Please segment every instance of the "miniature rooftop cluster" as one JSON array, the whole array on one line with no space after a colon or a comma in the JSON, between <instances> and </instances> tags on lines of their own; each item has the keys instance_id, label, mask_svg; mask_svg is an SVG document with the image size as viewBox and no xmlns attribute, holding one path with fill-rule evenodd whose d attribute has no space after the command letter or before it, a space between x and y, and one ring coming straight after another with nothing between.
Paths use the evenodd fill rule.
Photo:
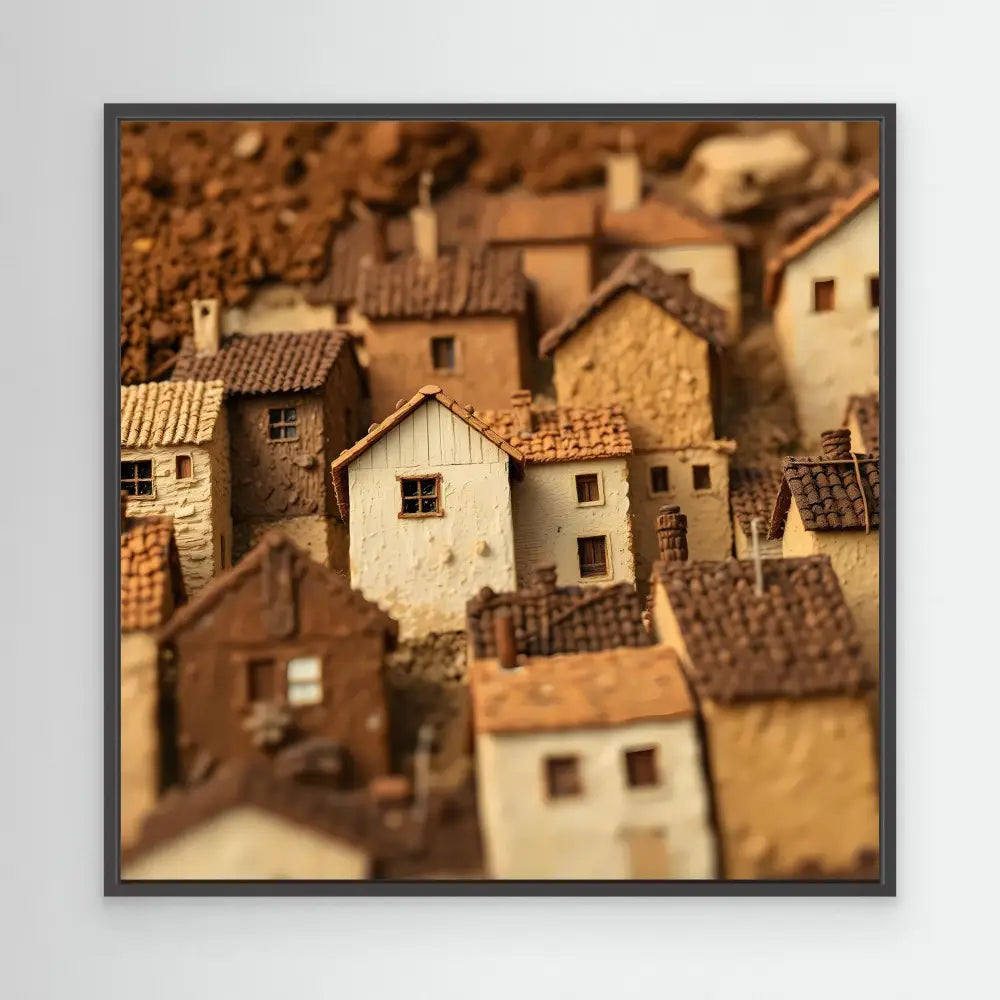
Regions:
<instances>
[{"instance_id":1,"label":"miniature rooftop cluster","mask_svg":"<svg viewBox=\"0 0 1000 1000\"><path fill-rule=\"evenodd\" d=\"M878 877L879 185L873 180L846 194L751 273L732 227L696 207L649 192L637 155L626 146L609 155L604 188L539 195L510 191L436 203L428 176L405 222L365 208L332 244L328 272L318 283L263 285L236 309L215 299L191 301L189 335L165 380L121 387L121 814L124 879L725 879ZM746 288L756 280L770 315L798 423L800 453L748 466L719 418L733 352L741 343Z\"/></svg>"}]
</instances>

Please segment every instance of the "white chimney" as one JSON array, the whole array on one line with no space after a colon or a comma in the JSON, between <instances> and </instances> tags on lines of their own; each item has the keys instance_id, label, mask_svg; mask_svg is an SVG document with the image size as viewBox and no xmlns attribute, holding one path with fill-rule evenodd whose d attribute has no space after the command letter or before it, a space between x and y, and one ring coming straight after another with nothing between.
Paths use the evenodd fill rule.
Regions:
<instances>
[{"instance_id":1,"label":"white chimney","mask_svg":"<svg viewBox=\"0 0 1000 1000\"><path fill-rule=\"evenodd\" d=\"M192 312L195 352L200 355L213 355L218 353L220 345L220 304L218 299L197 299L192 301Z\"/></svg>"},{"instance_id":2,"label":"white chimney","mask_svg":"<svg viewBox=\"0 0 1000 1000\"><path fill-rule=\"evenodd\" d=\"M630 211L638 207L642 199L642 172L639 157L635 150L634 135L630 129L623 128L620 135L620 148L618 152L609 154L606 161L606 199L608 211L613 213Z\"/></svg>"},{"instance_id":3,"label":"white chimney","mask_svg":"<svg viewBox=\"0 0 1000 1000\"><path fill-rule=\"evenodd\" d=\"M422 261L432 262L437 259L438 249L438 236L437 217L431 203L431 190L433 182L433 173L428 169L421 173L419 181L419 204L410 210L410 216L413 234L413 245L418 256Z\"/></svg>"}]
</instances>

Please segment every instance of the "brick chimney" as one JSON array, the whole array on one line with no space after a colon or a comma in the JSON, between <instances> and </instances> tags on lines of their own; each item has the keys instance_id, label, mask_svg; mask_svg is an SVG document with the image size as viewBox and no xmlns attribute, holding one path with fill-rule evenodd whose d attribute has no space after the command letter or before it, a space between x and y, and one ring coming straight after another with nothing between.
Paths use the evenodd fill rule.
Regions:
<instances>
[{"instance_id":1,"label":"brick chimney","mask_svg":"<svg viewBox=\"0 0 1000 1000\"><path fill-rule=\"evenodd\" d=\"M493 621L494 634L497 650L497 659L502 669L514 669L517 665L517 653L515 631L512 615L508 609L502 608L495 613Z\"/></svg>"},{"instance_id":2,"label":"brick chimney","mask_svg":"<svg viewBox=\"0 0 1000 1000\"><path fill-rule=\"evenodd\" d=\"M529 433L533 430L531 409L532 395L531 390L519 390L511 393L511 407L513 414L513 422L515 430Z\"/></svg>"},{"instance_id":3,"label":"brick chimney","mask_svg":"<svg viewBox=\"0 0 1000 1000\"><path fill-rule=\"evenodd\" d=\"M192 301L192 315L194 335L194 344L196 353L200 355L214 355L218 353L220 345L220 304L218 299L197 299Z\"/></svg>"},{"instance_id":4,"label":"brick chimney","mask_svg":"<svg viewBox=\"0 0 1000 1000\"><path fill-rule=\"evenodd\" d=\"M659 554L659 559L664 562L673 562L686 561L688 557L687 534L687 520L686 515L682 514L679 505L665 505L660 507L656 522L656 530Z\"/></svg>"},{"instance_id":5,"label":"brick chimney","mask_svg":"<svg viewBox=\"0 0 1000 1000\"><path fill-rule=\"evenodd\" d=\"M848 460L852 457L850 448L851 442L850 430L845 427L833 430L828 430L821 433L822 454L824 458L832 460Z\"/></svg>"},{"instance_id":6,"label":"brick chimney","mask_svg":"<svg viewBox=\"0 0 1000 1000\"><path fill-rule=\"evenodd\" d=\"M438 254L438 233L437 216L431 202L431 192L433 181L433 173L428 169L421 173L419 181L419 204L410 210L410 215L414 248L419 259L426 262L435 262Z\"/></svg>"},{"instance_id":7,"label":"brick chimney","mask_svg":"<svg viewBox=\"0 0 1000 1000\"><path fill-rule=\"evenodd\" d=\"M620 147L618 152L609 154L606 161L606 204L609 212L626 212L638 207L642 199L642 171L639 157L635 149L634 134L631 129L623 128L620 134Z\"/></svg>"}]
</instances>

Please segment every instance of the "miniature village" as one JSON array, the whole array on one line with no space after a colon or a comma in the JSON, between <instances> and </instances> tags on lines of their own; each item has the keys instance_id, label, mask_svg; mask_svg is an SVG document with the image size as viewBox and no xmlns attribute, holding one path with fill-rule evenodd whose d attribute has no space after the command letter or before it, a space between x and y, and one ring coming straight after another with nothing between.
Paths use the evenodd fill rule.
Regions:
<instances>
[{"instance_id":1,"label":"miniature village","mask_svg":"<svg viewBox=\"0 0 1000 1000\"><path fill-rule=\"evenodd\" d=\"M275 210L266 225L234 231L250 250L234 255L215 238L210 208L175 208L161 217L184 254L165 251L147 288L133 261L160 252L144 225L179 183L198 187L197 205L226 199L224 173L267 164L266 130L240 125L234 142L171 174L155 156L132 156L125 171L121 431L121 876L125 879L877 879L879 870L879 165L851 163L844 122L696 137L674 173L649 169L651 127L605 129L598 175L540 187L420 165L399 194L350 198L335 222L296 200L297 174L232 194L231 213ZM267 227L298 234L283 268L267 263ZM195 259L215 275L228 258L239 274L211 289Z\"/></svg>"}]
</instances>

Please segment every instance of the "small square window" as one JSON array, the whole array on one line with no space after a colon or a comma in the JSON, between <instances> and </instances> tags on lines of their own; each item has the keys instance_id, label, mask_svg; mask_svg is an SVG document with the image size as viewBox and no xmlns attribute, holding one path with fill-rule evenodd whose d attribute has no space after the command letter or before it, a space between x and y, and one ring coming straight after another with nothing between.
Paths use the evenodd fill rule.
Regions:
<instances>
[{"instance_id":1,"label":"small square window","mask_svg":"<svg viewBox=\"0 0 1000 1000\"><path fill-rule=\"evenodd\" d=\"M350 306L345 304L338 304L335 308L335 320L338 325L344 325L348 323L350 319Z\"/></svg>"},{"instance_id":2,"label":"small square window","mask_svg":"<svg viewBox=\"0 0 1000 1000\"><path fill-rule=\"evenodd\" d=\"M655 466L650 469L651 483L651 491L655 494L669 492L669 471L667 466Z\"/></svg>"},{"instance_id":3,"label":"small square window","mask_svg":"<svg viewBox=\"0 0 1000 1000\"><path fill-rule=\"evenodd\" d=\"M401 494L401 504L400 517L442 516L441 501L441 476L406 478L400 478Z\"/></svg>"},{"instance_id":4,"label":"small square window","mask_svg":"<svg viewBox=\"0 0 1000 1000\"><path fill-rule=\"evenodd\" d=\"M606 540L604 536L578 538L578 553L580 578L601 577L608 575L606 544Z\"/></svg>"},{"instance_id":5,"label":"small square window","mask_svg":"<svg viewBox=\"0 0 1000 1000\"><path fill-rule=\"evenodd\" d=\"M447 337L434 337L431 341L432 367L436 371L453 371L455 367L455 337Z\"/></svg>"},{"instance_id":6,"label":"small square window","mask_svg":"<svg viewBox=\"0 0 1000 1000\"><path fill-rule=\"evenodd\" d=\"M153 483L152 460L143 461L121 461L120 466L120 476L121 490L131 497L153 497Z\"/></svg>"},{"instance_id":7,"label":"small square window","mask_svg":"<svg viewBox=\"0 0 1000 1000\"><path fill-rule=\"evenodd\" d=\"M578 758L574 756L562 756L560 757L548 757L545 761L545 776L547 795L551 799L579 796L582 792L582 785Z\"/></svg>"},{"instance_id":8,"label":"small square window","mask_svg":"<svg viewBox=\"0 0 1000 1000\"><path fill-rule=\"evenodd\" d=\"M879 274L869 276L868 283L869 306L873 309L878 309L880 305L880 297Z\"/></svg>"},{"instance_id":9,"label":"small square window","mask_svg":"<svg viewBox=\"0 0 1000 1000\"><path fill-rule=\"evenodd\" d=\"M577 499L578 503L591 503L598 502L600 498L599 493L599 489L598 478L596 474L583 474L575 476Z\"/></svg>"},{"instance_id":10,"label":"small square window","mask_svg":"<svg viewBox=\"0 0 1000 1000\"><path fill-rule=\"evenodd\" d=\"M834 279L815 280L813 287L813 308L815 312L819 312L832 311L835 307L835 283Z\"/></svg>"},{"instance_id":11,"label":"small square window","mask_svg":"<svg viewBox=\"0 0 1000 1000\"><path fill-rule=\"evenodd\" d=\"M656 786L660 784L655 746L650 748L634 749L625 752L625 764L627 783L630 788L647 787Z\"/></svg>"},{"instance_id":12,"label":"small square window","mask_svg":"<svg viewBox=\"0 0 1000 1000\"><path fill-rule=\"evenodd\" d=\"M273 441L297 438L297 408L273 408L268 410L268 438Z\"/></svg>"},{"instance_id":13,"label":"small square window","mask_svg":"<svg viewBox=\"0 0 1000 1000\"><path fill-rule=\"evenodd\" d=\"M272 700L276 694L275 679L275 661L271 659L251 659L247 665L247 688L248 702L252 703Z\"/></svg>"},{"instance_id":14,"label":"small square window","mask_svg":"<svg viewBox=\"0 0 1000 1000\"><path fill-rule=\"evenodd\" d=\"M692 465L692 472L693 486L695 490L706 490L711 488L711 474L709 465L699 464Z\"/></svg>"},{"instance_id":15,"label":"small square window","mask_svg":"<svg viewBox=\"0 0 1000 1000\"><path fill-rule=\"evenodd\" d=\"M315 656L304 656L288 659L286 675L288 704L294 706L314 705L322 702L322 674L320 658Z\"/></svg>"},{"instance_id":16,"label":"small square window","mask_svg":"<svg viewBox=\"0 0 1000 1000\"><path fill-rule=\"evenodd\" d=\"M692 275L690 270L671 271L672 275L679 280L684 287L690 289L692 284Z\"/></svg>"},{"instance_id":17,"label":"small square window","mask_svg":"<svg viewBox=\"0 0 1000 1000\"><path fill-rule=\"evenodd\" d=\"M176 478L183 479L192 477L192 460L190 455L177 455L175 464Z\"/></svg>"}]
</instances>

